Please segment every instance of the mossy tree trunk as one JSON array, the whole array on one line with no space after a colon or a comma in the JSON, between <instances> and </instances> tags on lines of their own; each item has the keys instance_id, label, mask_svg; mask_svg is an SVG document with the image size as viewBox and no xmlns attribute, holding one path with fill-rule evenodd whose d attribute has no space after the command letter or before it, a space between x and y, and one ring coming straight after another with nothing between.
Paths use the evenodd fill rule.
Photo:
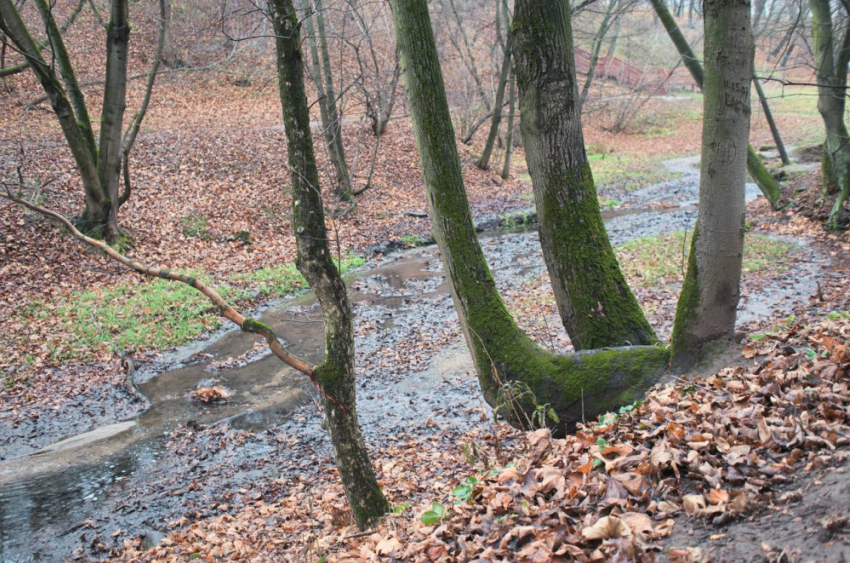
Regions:
<instances>
[{"instance_id":1,"label":"mossy tree trunk","mask_svg":"<svg viewBox=\"0 0 850 563\"><path fill-rule=\"evenodd\" d=\"M822 172L824 183L824 196L828 195L830 188L835 187L838 192L828 220L830 226L834 228L838 226L839 215L844 203L850 194L850 137L844 119L847 78L847 67L850 60L850 30L846 31L842 40L836 33L832 20L830 0L809 0L812 13L812 32L814 43L815 65L818 87L818 109L824 122L826 134Z\"/></svg>"},{"instance_id":2,"label":"mossy tree trunk","mask_svg":"<svg viewBox=\"0 0 850 563\"><path fill-rule=\"evenodd\" d=\"M665 349L653 346L609 349L559 356L541 348L519 329L501 299L477 238L463 181L458 153L426 0L391 0L414 128L429 204L434 237L438 244L451 291L468 347L473 358L484 398L493 406L500 405L499 393L505 383L522 381L534 395L539 404L549 404L559 414L562 425L570 425L585 418L591 419L613 407L633 401L648 385L657 380L669 359ZM523 417L517 416L512 421L521 422Z\"/></svg>"},{"instance_id":3,"label":"mossy tree trunk","mask_svg":"<svg viewBox=\"0 0 850 563\"><path fill-rule=\"evenodd\" d=\"M685 369L733 338L740 291L746 213L745 194L747 151L750 126L750 86L753 80L754 43L750 23L750 0L704 0L704 49L705 73L701 169L698 218L692 241L687 271L678 303L672 339L674 365Z\"/></svg>"},{"instance_id":4,"label":"mossy tree trunk","mask_svg":"<svg viewBox=\"0 0 850 563\"><path fill-rule=\"evenodd\" d=\"M697 58L666 5L665 0L650 0L656 12L697 85L704 92L704 74L702 66ZM773 208L778 209L780 205L781 194L779 184L771 175L754 149L748 143L747 169L751 177Z\"/></svg>"},{"instance_id":5,"label":"mossy tree trunk","mask_svg":"<svg viewBox=\"0 0 850 563\"><path fill-rule=\"evenodd\" d=\"M291 0L269 0L269 6L276 36L277 65L292 187L293 223L297 246L297 266L316 295L323 314L326 347L324 360L313 372L320 389L328 428L340 476L356 522L361 529L366 529L390 509L378 485L361 432L356 411L354 357L354 340L351 310L344 283L334 261L330 250L310 127L310 118L304 86L302 57L298 19Z\"/></svg>"},{"instance_id":6,"label":"mossy tree trunk","mask_svg":"<svg viewBox=\"0 0 850 563\"><path fill-rule=\"evenodd\" d=\"M53 18L52 7L46 0L34 0L47 34L53 59L49 64L40 52L41 48L32 37L11 0L0 0L0 28L24 55L51 103L76 164L85 194L85 208L79 221L80 227L86 234L118 243L121 237L118 221L120 175L122 152L122 132L126 93L128 43L129 39L128 0L112 0L107 35L106 78L101 118L100 143L96 142L87 106L64 42L61 29Z\"/></svg>"},{"instance_id":7,"label":"mossy tree trunk","mask_svg":"<svg viewBox=\"0 0 850 563\"><path fill-rule=\"evenodd\" d=\"M540 239L561 319L576 350L614 346L655 343L657 339L623 276L605 229L589 163L586 155L580 118L581 107L576 80L568 0L517 0L513 25L515 62L520 110L520 127L533 186L540 227Z\"/></svg>"}]
</instances>

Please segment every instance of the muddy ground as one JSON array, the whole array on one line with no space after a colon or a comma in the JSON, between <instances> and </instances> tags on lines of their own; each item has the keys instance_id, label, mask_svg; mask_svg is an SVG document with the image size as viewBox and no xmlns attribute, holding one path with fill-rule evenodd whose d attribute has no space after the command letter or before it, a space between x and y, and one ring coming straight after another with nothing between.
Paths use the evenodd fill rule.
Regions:
<instances>
[{"instance_id":1,"label":"muddy ground","mask_svg":"<svg viewBox=\"0 0 850 563\"><path fill-rule=\"evenodd\" d=\"M137 382L154 406L127 428L113 427L35 456L20 457L0 464L0 549L4 560L54 559L105 555L128 537L146 536L146 542L157 543L164 533L189 521L232 510L244 503L281 494L289 488L317 479L332 468L331 454L310 385L255 346L253 337L225 329L209 340L184 347L139 371ZM470 428L488 426L489 411L480 398L435 248L427 247L374 258L349 281L357 319L358 409L366 438L372 448L411 447L425 443L456 450L459 437ZM696 188L694 158L671 163L680 178L623 196L623 207L608 214L608 229L614 244L636 237L689 229L695 217ZM809 304L808 297L816 291L814 277L830 260L800 239L791 273L749 292L742 306L742 321L768 326ZM483 245L503 295L520 295L545 272L535 232L484 235ZM267 305L259 314L281 328L290 348L309 357L322 353L315 345L321 330L315 305L306 297ZM40 427L46 439L20 446L22 435L4 437L15 444L3 454L11 458L64 437L61 413L56 413L53 424ZM220 384L232 391L233 399L224 405L197 405L186 396L194 386ZM569 350L568 340L555 316L548 321L552 346L561 351ZM745 522L728 529L729 537L746 538ZM764 292L773 298L762 303L757 296ZM121 418L117 407L111 423ZM480 217L480 222L493 221L495 217ZM660 336L666 337L665 326L659 326Z\"/></svg>"}]
</instances>

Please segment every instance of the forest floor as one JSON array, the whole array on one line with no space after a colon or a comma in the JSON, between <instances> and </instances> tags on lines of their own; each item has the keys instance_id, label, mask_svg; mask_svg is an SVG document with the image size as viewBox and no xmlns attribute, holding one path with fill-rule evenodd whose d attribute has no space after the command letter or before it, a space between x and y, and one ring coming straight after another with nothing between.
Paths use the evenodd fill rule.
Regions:
<instances>
[{"instance_id":1,"label":"forest floor","mask_svg":"<svg viewBox=\"0 0 850 563\"><path fill-rule=\"evenodd\" d=\"M163 451L157 449L144 480L124 483L144 485L118 506L87 499L91 519L46 528L70 556L184 560L195 557L309 561L354 559L440 560L444 557L542 561L561 550L563 557L610 560L614 551L640 553L651 539L673 561L678 547L715 551L721 560L752 560L753 552L778 561L785 546L828 560L843 549L845 517L814 491L825 490L837 500L846 488L847 383L835 378L848 366L842 343L846 338L848 235L829 234L800 212L812 210L808 199L777 214L759 200L749 206L754 231L774 238L753 238L744 302L767 302L740 327L749 344L724 360L743 368L704 374L708 383L674 382L625 415L562 441L493 426L475 395L448 298L431 296L431 321L398 328L401 336L379 349L365 345L358 359L364 379L376 379L360 408L384 407L362 417L382 483L399 512L368 537L352 532L314 404L259 432L222 424L181 424L170 429ZM54 225L2 202L0 206L0 376L0 459L8 462L65 438L136 416L148 407L125 389L125 370L114 346L130 355L141 370L169 359L168 349L219 334L220 322L199 297L158 280L143 280L73 243ZM243 309L253 309L300 290L302 282L293 269L294 247L288 221L284 143L276 97L269 87L238 88L215 77L176 81L153 111L136 148L134 196L121 214L138 260L192 271L212 281ZM661 161L699 153L701 99L654 100L630 131L614 134L588 118L587 145L612 235L632 286L661 336L669 334L681 272L684 223L637 240L621 238L632 210L666 204L631 197L636 190L676 176ZM397 120L384 137L373 184L352 209L328 197L341 257L351 266L378 267L394 261L393 248L415 247L430 237L428 219L414 216L427 210L412 133L407 120ZM20 128L14 103L0 108L4 173L22 165L30 185L54 181L35 197L51 208L73 215L80 201L73 171L50 115L36 112ZM533 199L520 148L510 180L474 167L476 146L460 146L469 196L477 221L519 226ZM503 294L523 327L541 343L558 351L569 350L539 264L521 284L504 282ZM780 123L794 145L816 140L812 108L793 95L778 100ZM534 239L508 237L491 242L508 279L516 256L532 257ZM697 407L707 403L729 410L730 451L718 440L704 447L712 423ZM386 403L422 381L434 383L423 404L396 404L398 418L386 419ZM366 162L374 140L354 124L347 138L350 158ZM817 176L804 167L789 180L788 196L805 196L816 188ZM447 510L438 526L424 526L418 516L434 501ZM671 504L652 508L649 529L640 515L598 521L603 514L641 514L651 497ZM360 293L388 293L387 280L366 278L352 289ZM360 336L386 321L364 306ZM754 144L769 144L764 123L755 119ZM605 528L606 543L581 536L580 529ZM452 489L470 490L470 503L453 504ZM835 407L807 402L817 393L835 398ZM788 297L788 307L771 304L773 291ZM0 520L13 517L0 491ZM800 278L818 288L795 296ZM769 520L772 535L749 539ZM765 399L779 388L788 402ZM785 476L808 466L797 482ZM720 473L728 482L712 493ZM758 412L741 407L750 399ZM143 556L137 550L159 544Z\"/></svg>"}]
</instances>

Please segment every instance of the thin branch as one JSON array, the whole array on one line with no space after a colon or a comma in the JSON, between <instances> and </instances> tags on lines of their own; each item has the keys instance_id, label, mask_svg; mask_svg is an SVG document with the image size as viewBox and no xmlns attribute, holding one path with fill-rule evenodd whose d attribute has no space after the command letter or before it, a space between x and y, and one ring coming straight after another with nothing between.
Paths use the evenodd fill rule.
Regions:
<instances>
[{"instance_id":1,"label":"thin branch","mask_svg":"<svg viewBox=\"0 0 850 563\"><path fill-rule=\"evenodd\" d=\"M215 305L220 315L237 325L245 332L253 333L265 337L271 352L289 366L306 375L315 383L314 366L300 359L286 351L272 328L254 319L245 317L231 306L219 293L194 277L174 272L168 269L148 266L126 257L104 242L89 237L79 231L69 219L58 213L32 203L9 193L0 193L0 197L7 199L60 223L77 239L104 252L109 257L135 272L152 277L181 282L195 289L207 297Z\"/></svg>"}]
</instances>

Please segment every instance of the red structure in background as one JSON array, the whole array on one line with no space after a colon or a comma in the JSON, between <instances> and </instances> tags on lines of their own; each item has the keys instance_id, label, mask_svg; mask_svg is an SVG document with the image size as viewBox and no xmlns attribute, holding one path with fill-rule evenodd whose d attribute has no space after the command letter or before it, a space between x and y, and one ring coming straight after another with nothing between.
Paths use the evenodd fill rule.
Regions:
<instances>
[{"instance_id":1,"label":"red structure in background","mask_svg":"<svg viewBox=\"0 0 850 563\"><path fill-rule=\"evenodd\" d=\"M680 90L697 91L697 87L686 68L677 68L671 73L665 70L637 67L615 57L600 57L597 62L595 72L596 77L604 79L610 79L633 88L652 90L660 94L665 94L672 90ZM577 73L587 75L590 69L591 53L579 48L574 48L574 54Z\"/></svg>"}]
</instances>

